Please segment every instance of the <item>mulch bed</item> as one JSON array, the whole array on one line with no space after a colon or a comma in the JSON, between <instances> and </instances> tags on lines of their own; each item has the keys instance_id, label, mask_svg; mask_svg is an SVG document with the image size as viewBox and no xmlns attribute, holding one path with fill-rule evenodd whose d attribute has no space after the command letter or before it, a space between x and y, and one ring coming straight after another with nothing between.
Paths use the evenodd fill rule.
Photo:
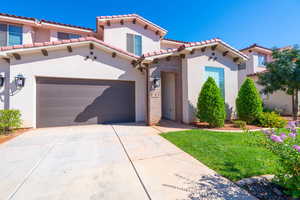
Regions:
<instances>
[{"instance_id":1,"label":"mulch bed","mask_svg":"<svg viewBox=\"0 0 300 200\"><path fill-rule=\"evenodd\" d=\"M217 128L211 128L208 123L204 122L193 122L192 125L196 126L198 128L218 130L225 130L223 131L230 130L241 130L241 129L237 127L236 128L234 124L230 122L226 122L224 126L225 127ZM250 130L260 129L264 127L261 127L253 125L247 125L246 128Z\"/></svg>"},{"instance_id":2,"label":"mulch bed","mask_svg":"<svg viewBox=\"0 0 300 200\"><path fill-rule=\"evenodd\" d=\"M30 128L23 128L14 130L13 131L6 134L0 134L0 144L5 142L24 133L30 130Z\"/></svg>"}]
</instances>

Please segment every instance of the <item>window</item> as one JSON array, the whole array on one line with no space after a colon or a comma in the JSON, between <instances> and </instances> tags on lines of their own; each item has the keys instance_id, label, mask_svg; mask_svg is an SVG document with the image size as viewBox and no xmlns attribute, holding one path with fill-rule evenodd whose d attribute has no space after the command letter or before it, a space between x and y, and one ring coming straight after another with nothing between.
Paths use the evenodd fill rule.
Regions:
<instances>
[{"instance_id":1,"label":"window","mask_svg":"<svg viewBox=\"0 0 300 200\"><path fill-rule=\"evenodd\" d=\"M75 39L78 38L82 37L80 35L68 33L60 32L58 32L57 35L58 40Z\"/></svg>"},{"instance_id":2,"label":"window","mask_svg":"<svg viewBox=\"0 0 300 200\"><path fill-rule=\"evenodd\" d=\"M223 68L211 67L205 67L205 81L209 78L207 77L212 77L215 81L218 86L221 90L222 96L225 97L225 92L224 75L224 70Z\"/></svg>"},{"instance_id":3,"label":"window","mask_svg":"<svg viewBox=\"0 0 300 200\"><path fill-rule=\"evenodd\" d=\"M127 35L127 51L136 55L141 56L142 54L142 37L140 35L128 34Z\"/></svg>"},{"instance_id":4,"label":"window","mask_svg":"<svg viewBox=\"0 0 300 200\"><path fill-rule=\"evenodd\" d=\"M240 63L242 64L238 64L238 70L242 70L246 69L246 63Z\"/></svg>"},{"instance_id":5,"label":"window","mask_svg":"<svg viewBox=\"0 0 300 200\"><path fill-rule=\"evenodd\" d=\"M266 55L260 54L258 56L258 66L265 66L266 62Z\"/></svg>"},{"instance_id":6,"label":"window","mask_svg":"<svg viewBox=\"0 0 300 200\"><path fill-rule=\"evenodd\" d=\"M12 25L4 24L0 24L0 46L6 46L19 45L23 43L23 31L22 26Z\"/></svg>"}]
</instances>

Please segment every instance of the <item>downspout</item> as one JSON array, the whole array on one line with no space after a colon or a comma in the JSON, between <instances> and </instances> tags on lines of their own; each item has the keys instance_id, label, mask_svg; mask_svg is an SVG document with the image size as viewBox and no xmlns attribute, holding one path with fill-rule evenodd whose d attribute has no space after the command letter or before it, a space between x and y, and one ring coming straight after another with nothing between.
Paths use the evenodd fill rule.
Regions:
<instances>
[{"instance_id":1,"label":"downspout","mask_svg":"<svg viewBox=\"0 0 300 200\"><path fill-rule=\"evenodd\" d=\"M150 120L150 116L149 109L150 111L149 106L149 86L148 88L149 84L149 80L148 82L149 74L149 69L150 68L146 67L146 121L147 125L150 125L150 121L149 118Z\"/></svg>"}]
</instances>

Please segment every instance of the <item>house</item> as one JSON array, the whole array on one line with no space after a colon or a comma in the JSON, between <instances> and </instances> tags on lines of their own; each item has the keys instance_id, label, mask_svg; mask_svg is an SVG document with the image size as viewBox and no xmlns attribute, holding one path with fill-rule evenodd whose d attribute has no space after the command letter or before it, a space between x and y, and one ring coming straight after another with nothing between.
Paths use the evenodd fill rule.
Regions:
<instances>
[{"instance_id":1,"label":"house","mask_svg":"<svg viewBox=\"0 0 300 200\"><path fill-rule=\"evenodd\" d=\"M221 89L227 106L228 118L234 115L235 105L235 100L238 90L238 65L246 61L248 57L246 55L217 38L198 42L183 42L165 38L166 30L136 14L107 16L96 17L96 30L72 25L37 19L5 14L0 14L0 47L0 92L0 109L18 109L22 112L23 127L43 127L120 122L135 122L142 121L151 125L157 123L163 118L185 123L189 123L195 120L195 111L197 99L202 85L209 76L213 77Z\"/></svg>"},{"instance_id":2,"label":"house","mask_svg":"<svg viewBox=\"0 0 300 200\"><path fill-rule=\"evenodd\" d=\"M257 44L254 44L246 48L239 50L248 56L249 60L245 63L239 66L239 88L246 77L249 77L256 81L258 80L258 74L266 72L266 63L271 62L272 60L272 49L261 46ZM263 102L265 107L276 110L284 115L292 115L292 97L284 92L282 91L277 91L272 94L266 95L262 95ZM260 90L262 89L262 85L256 84L256 87ZM292 47L290 46L280 48L281 51Z\"/></svg>"}]
</instances>

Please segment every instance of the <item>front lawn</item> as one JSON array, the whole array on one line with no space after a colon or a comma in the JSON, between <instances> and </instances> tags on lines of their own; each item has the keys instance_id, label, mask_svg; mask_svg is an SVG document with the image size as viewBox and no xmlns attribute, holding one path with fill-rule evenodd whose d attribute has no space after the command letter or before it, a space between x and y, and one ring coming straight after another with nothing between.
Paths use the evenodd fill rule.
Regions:
<instances>
[{"instance_id":1,"label":"front lawn","mask_svg":"<svg viewBox=\"0 0 300 200\"><path fill-rule=\"evenodd\" d=\"M268 174L274 174L279 164L275 155L268 151L263 147L257 146L249 143L252 137L244 133L216 132L200 130L187 130L189 131L171 132L162 134L162 136L209 167L225 177L226 177L233 181L240 180L240 179L257 175ZM259 131L253 134L261 134Z\"/></svg>"}]
</instances>

